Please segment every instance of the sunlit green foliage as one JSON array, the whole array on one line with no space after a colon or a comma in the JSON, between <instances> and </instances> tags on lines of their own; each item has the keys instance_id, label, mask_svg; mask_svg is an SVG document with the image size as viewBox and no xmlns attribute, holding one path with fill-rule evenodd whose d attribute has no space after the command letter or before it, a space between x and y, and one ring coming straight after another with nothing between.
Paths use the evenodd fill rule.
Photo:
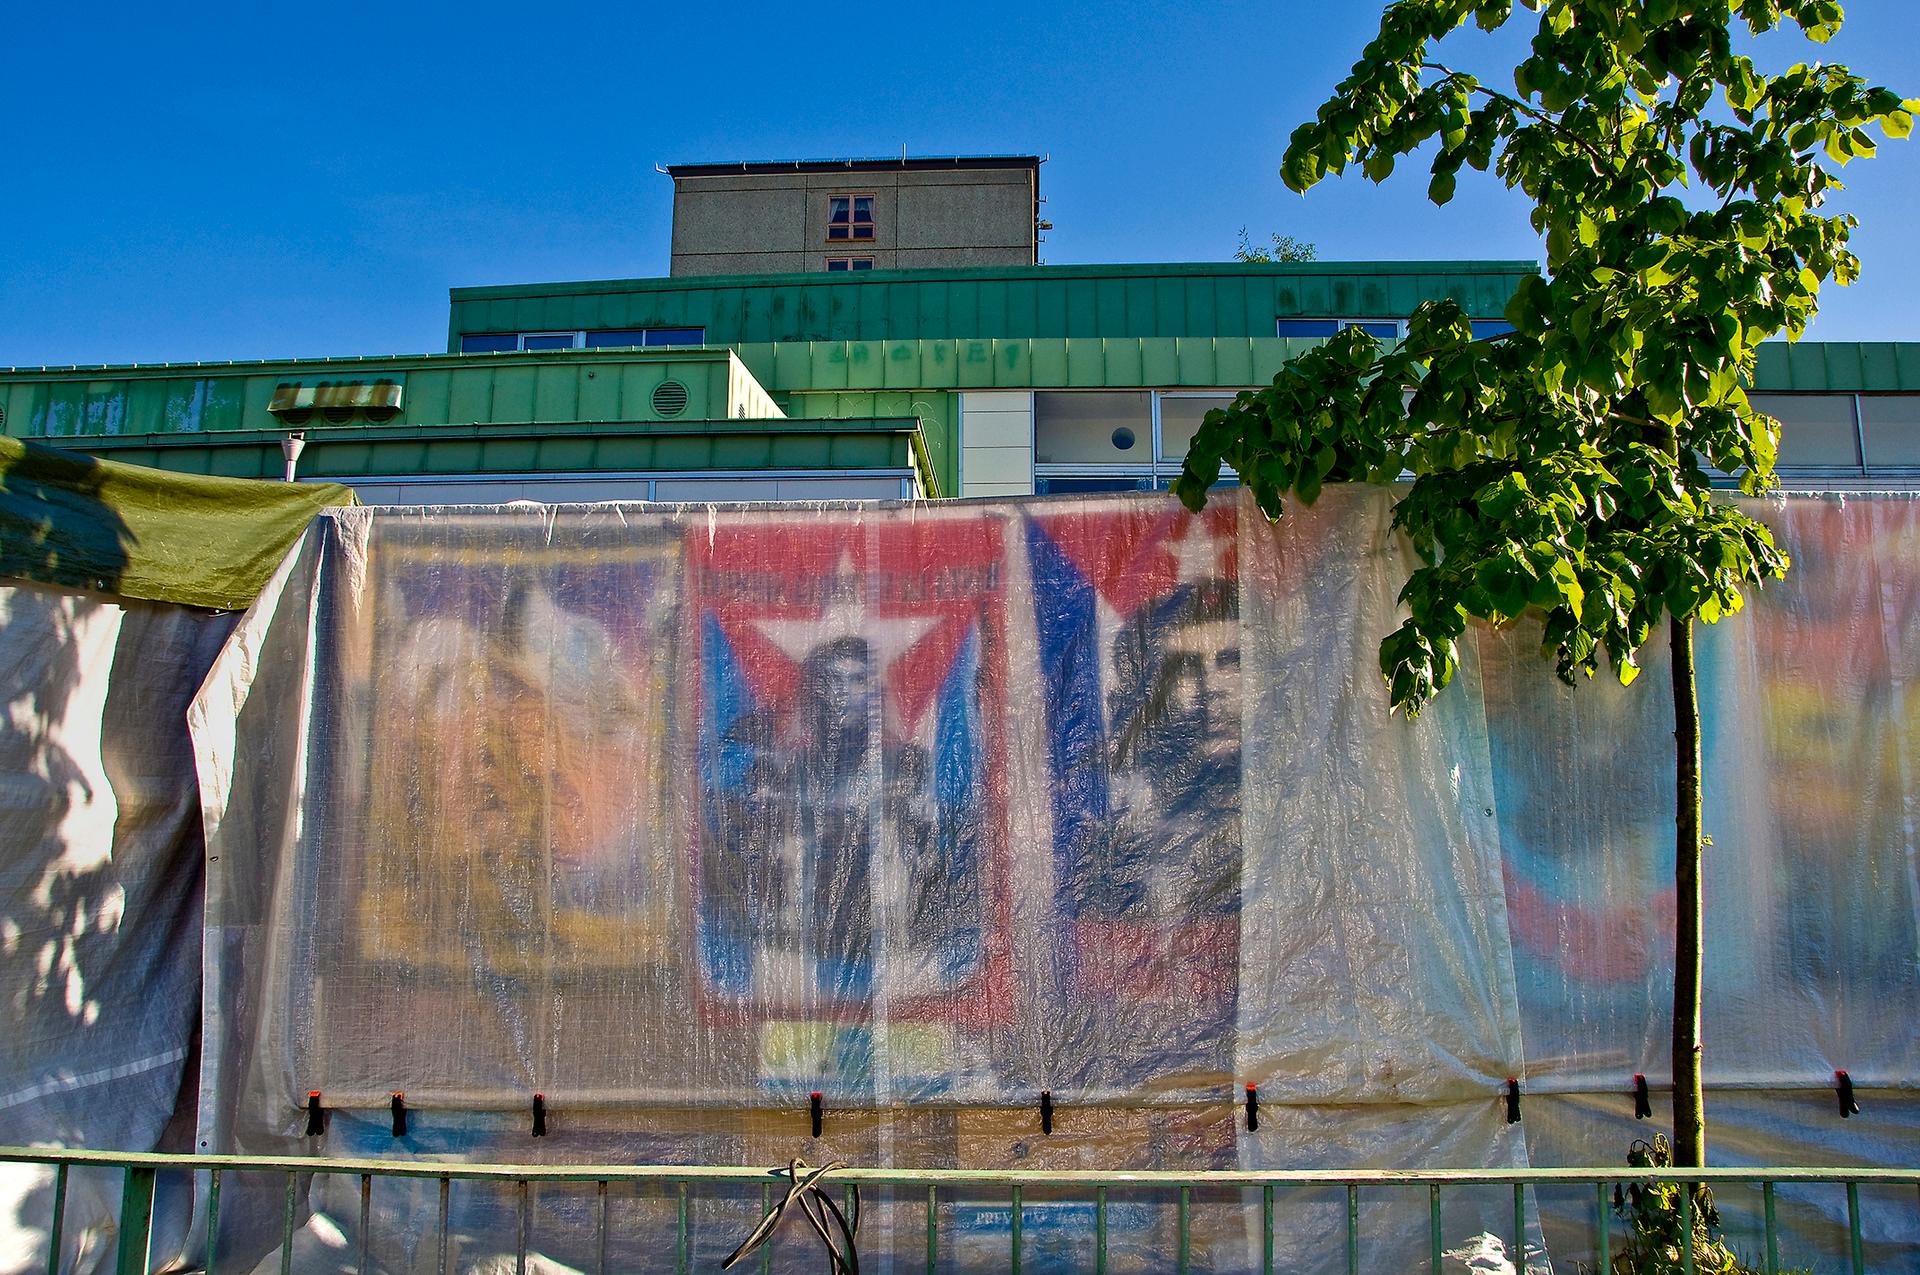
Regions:
<instances>
[{"instance_id":1,"label":"sunlit green foliage","mask_svg":"<svg viewBox=\"0 0 1920 1275\"><path fill-rule=\"evenodd\" d=\"M1352 329L1290 362L1271 385L1207 414L1176 490L1195 509L1229 464L1273 517L1289 493L1310 504L1327 481L1414 479L1394 517L1424 559L1401 595L1410 615L1379 652L1393 707L1416 713L1452 677L1466 624L1538 615L1559 675L1592 674L1604 655L1623 682L1637 674L1636 653L1664 616L1712 622L1741 608L1744 588L1786 571L1766 528L1711 495L1706 464L1738 477L1743 492L1771 487L1779 425L1750 406L1745 390L1762 339L1799 335L1814 314L1821 284L1851 282L1859 265L1846 246L1854 219L1825 211L1837 167L1876 149L1868 130L1905 137L1920 106L1838 67L1806 63L1769 77L1735 46L1738 28L1758 36L1785 27L1822 42L1840 27L1841 9L1829 0L1531 0L1537 32L1509 87L1491 86L1435 60L1435 42L1472 22L1490 31L1514 19L1512 0L1397 0L1349 77L1287 147L1282 175L1296 191L1353 168L1379 182L1416 149L1428 163L1430 198L1445 204L1463 167L1490 172L1531 199L1533 226L1545 237L1547 272L1520 287L1505 313L1515 332L1477 341L1464 312L1450 301L1422 305L1395 347Z\"/></svg>"}]
</instances>

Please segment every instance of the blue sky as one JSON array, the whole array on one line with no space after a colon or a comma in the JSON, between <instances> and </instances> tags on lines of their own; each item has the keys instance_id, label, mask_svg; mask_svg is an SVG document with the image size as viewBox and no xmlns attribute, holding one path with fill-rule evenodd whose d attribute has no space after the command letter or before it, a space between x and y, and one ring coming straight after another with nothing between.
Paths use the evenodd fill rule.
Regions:
<instances>
[{"instance_id":1,"label":"blue sky","mask_svg":"<svg viewBox=\"0 0 1920 1275\"><path fill-rule=\"evenodd\" d=\"M1538 258L1523 206L1490 178L1464 179L1452 205L1432 208L1417 170L1376 187L1359 180L1329 182L1300 198L1276 177L1286 139L1358 56L1379 12L1372 0L1252 5L740 5L180 6L28 6L10 16L0 108L11 142L0 202L0 365L404 353L443 348L448 286L665 274L672 190L655 163L716 159L1034 151L1042 155L1048 263L1227 259L1241 227L1311 239L1325 258ZM1843 206L1860 216L1864 281L1831 291L1813 335L1829 339L1920 339L1919 141L1849 168ZM1793 39L1765 45L1769 62L1824 57L1920 97L1920 8L1910 0L1850 0L1848 27L1824 52ZM1470 36L1451 57L1466 67L1511 67L1515 39Z\"/></svg>"}]
</instances>

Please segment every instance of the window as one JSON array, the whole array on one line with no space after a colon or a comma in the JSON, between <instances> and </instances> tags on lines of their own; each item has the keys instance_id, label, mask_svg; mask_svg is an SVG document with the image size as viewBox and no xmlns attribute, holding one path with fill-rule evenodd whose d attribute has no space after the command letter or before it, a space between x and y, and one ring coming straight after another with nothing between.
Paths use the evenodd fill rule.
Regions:
<instances>
[{"instance_id":1,"label":"window","mask_svg":"<svg viewBox=\"0 0 1920 1275\"><path fill-rule=\"evenodd\" d=\"M699 346L705 343L705 328L689 327L682 328L620 329L589 331L585 333L586 348L596 348L676 346Z\"/></svg>"},{"instance_id":2,"label":"window","mask_svg":"<svg viewBox=\"0 0 1920 1275\"><path fill-rule=\"evenodd\" d=\"M1209 410L1226 408L1233 402L1232 396L1205 395L1176 395L1164 394L1159 396L1159 409L1161 442L1159 458L1177 465L1182 462L1205 415Z\"/></svg>"},{"instance_id":3,"label":"window","mask_svg":"<svg viewBox=\"0 0 1920 1275\"><path fill-rule=\"evenodd\" d=\"M1283 317L1276 320L1276 336L1300 339L1325 339L1346 328L1359 328L1382 340L1398 340L1405 334L1405 323L1399 320L1375 318L1307 318ZM1514 331L1513 326L1503 320L1470 320L1474 339L1485 339Z\"/></svg>"},{"instance_id":4,"label":"window","mask_svg":"<svg viewBox=\"0 0 1920 1275\"><path fill-rule=\"evenodd\" d=\"M1232 403L1230 392L1066 391L1035 391L1033 405L1035 491L1039 494L1167 489L1180 474L1187 447L1207 411ZM1234 485L1238 479L1229 473L1220 485Z\"/></svg>"},{"instance_id":5,"label":"window","mask_svg":"<svg viewBox=\"0 0 1920 1275\"><path fill-rule=\"evenodd\" d=\"M1156 481L1150 476L1081 477L1067 476L1038 476L1035 480L1035 493L1043 495L1074 494L1098 494L1154 490Z\"/></svg>"},{"instance_id":6,"label":"window","mask_svg":"<svg viewBox=\"0 0 1920 1275\"><path fill-rule=\"evenodd\" d=\"M1920 395L1862 395L1857 399L1865 437L1866 462L1869 467L1920 467Z\"/></svg>"},{"instance_id":7,"label":"window","mask_svg":"<svg viewBox=\"0 0 1920 1275\"><path fill-rule=\"evenodd\" d=\"M705 344L705 330L700 327L655 327L562 332L462 334L460 348L462 353L532 351L580 348L610 348L670 346L697 346Z\"/></svg>"},{"instance_id":8,"label":"window","mask_svg":"<svg viewBox=\"0 0 1920 1275\"><path fill-rule=\"evenodd\" d=\"M828 257L826 261L826 269L831 272L871 270L874 266L874 259L870 257Z\"/></svg>"},{"instance_id":9,"label":"window","mask_svg":"<svg viewBox=\"0 0 1920 1275\"><path fill-rule=\"evenodd\" d=\"M1151 467L1153 459L1152 394L1142 391L1035 392L1034 401L1035 464L1131 464Z\"/></svg>"},{"instance_id":10,"label":"window","mask_svg":"<svg viewBox=\"0 0 1920 1275\"><path fill-rule=\"evenodd\" d=\"M1281 337L1325 340L1344 328L1357 327L1382 340L1394 340L1402 336L1403 322L1394 319L1280 318L1276 320L1276 334Z\"/></svg>"},{"instance_id":11,"label":"window","mask_svg":"<svg viewBox=\"0 0 1920 1275\"><path fill-rule=\"evenodd\" d=\"M1778 394L1756 393L1749 395L1752 407L1778 419L1782 427L1777 465L1782 468L1825 467L1859 469L1861 465L1860 443L1853 396L1845 394Z\"/></svg>"},{"instance_id":12,"label":"window","mask_svg":"<svg viewBox=\"0 0 1920 1275\"><path fill-rule=\"evenodd\" d=\"M829 196L827 238L831 241L870 241L874 239L873 195L854 194Z\"/></svg>"}]
</instances>

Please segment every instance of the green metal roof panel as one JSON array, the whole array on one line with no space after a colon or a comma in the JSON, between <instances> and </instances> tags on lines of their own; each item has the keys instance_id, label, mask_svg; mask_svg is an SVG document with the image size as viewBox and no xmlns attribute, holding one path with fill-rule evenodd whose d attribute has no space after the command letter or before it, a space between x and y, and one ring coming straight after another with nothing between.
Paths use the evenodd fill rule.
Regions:
<instances>
[{"instance_id":1,"label":"green metal roof panel","mask_svg":"<svg viewBox=\"0 0 1920 1275\"><path fill-rule=\"evenodd\" d=\"M1920 392L1920 342L1871 342L1865 343L1804 341L1796 343L1770 342L1760 346L1753 388L1763 392L1840 392L1883 393Z\"/></svg>"},{"instance_id":2,"label":"green metal roof panel","mask_svg":"<svg viewBox=\"0 0 1920 1275\"><path fill-rule=\"evenodd\" d=\"M1318 344L1314 340L1270 337L1157 337L780 343L742 345L737 350L742 361L774 395L902 389L930 390L1144 387L1238 388L1268 383L1285 360Z\"/></svg>"},{"instance_id":3,"label":"green metal roof panel","mask_svg":"<svg viewBox=\"0 0 1920 1275\"><path fill-rule=\"evenodd\" d=\"M778 414L770 399L746 382L746 369L725 349L555 351L526 354L437 355L381 361L347 360L229 364L215 375L196 365L162 365L91 369L8 370L0 373L0 406L8 435L52 438L151 433L216 433L234 430L300 428L305 422L285 421L268 411L276 389L291 383L310 385L329 381L390 379L402 386L401 419L416 424L658 419L652 392L668 379L686 386L686 405L679 414L690 419L723 418L737 410Z\"/></svg>"},{"instance_id":4,"label":"green metal roof panel","mask_svg":"<svg viewBox=\"0 0 1920 1275\"><path fill-rule=\"evenodd\" d=\"M1213 263L1006 267L864 272L858 278L814 273L595 281L451 290L450 350L468 333L635 327L702 326L710 343L727 345L822 340L1032 339L1134 336L1271 337L1278 316L1405 317L1420 301L1451 295L1477 317L1498 317L1519 279L1539 269L1531 262L1440 262Z\"/></svg>"},{"instance_id":5,"label":"green metal roof panel","mask_svg":"<svg viewBox=\"0 0 1920 1275\"><path fill-rule=\"evenodd\" d=\"M937 490L948 493L958 491L958 422L957 401L951 393L927 390L876 392L829 392L794 394L788 401L789 420L840 421L848 418L917 419L922 447Z\"/></svg>"},{"instance_id":6,"label":"green metal roof panel","mask_svg":"<svg viewBox=\"0 0 1920 1275\"><path fill-rule=\"evenodd\" d=\"M544 472L692 471L734 469L912 469L917 420L908 417L862 417L803 423L780 420L697 420L641 424L578 422L519 425L326 427L309 430L299 469L303 478ZM279 444L283 431L249 430L192 438L169 434L74 438L73 449L173 472L233 477L279 478L283 465Z\"/></svg>"}]
</instances>

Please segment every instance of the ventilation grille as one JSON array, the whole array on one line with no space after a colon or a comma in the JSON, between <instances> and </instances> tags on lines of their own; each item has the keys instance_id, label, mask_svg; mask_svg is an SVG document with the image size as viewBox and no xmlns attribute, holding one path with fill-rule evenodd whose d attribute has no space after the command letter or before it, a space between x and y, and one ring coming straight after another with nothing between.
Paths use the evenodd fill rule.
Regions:
<instances>
[{"instance_id":1,"label":"ventilation grille","mask_svg":"<svg viewBox=\"0 0 1920 1275\"><path fill-rule=\"evenodd\" d=\"M689 400L688 390L685 385L675 380L665 380L652 391L651 401L654 412L662 418L678 417L686 408Z\"/></svg>"}]
</instances>

